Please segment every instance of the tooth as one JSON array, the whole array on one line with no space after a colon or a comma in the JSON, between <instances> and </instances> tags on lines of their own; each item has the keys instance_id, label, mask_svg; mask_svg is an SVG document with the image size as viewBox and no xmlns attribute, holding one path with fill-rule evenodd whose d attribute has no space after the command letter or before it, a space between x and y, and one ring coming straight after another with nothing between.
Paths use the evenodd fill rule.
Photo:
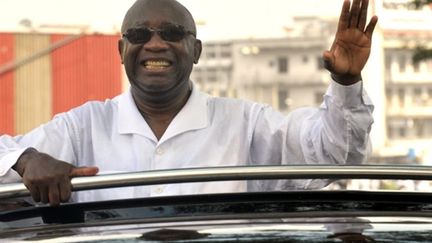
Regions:
<instances>
[{"instance_id":1,"label":"tooth","mask_svg":"<svg viewBox=\"0 0 432 243\"><path fill-rule=\"evenodd\" d=\"M162 67L169 66L169 63L166 61L146 61L145 65L148 66L157 66L161 67L162 65Z\"/></svg>"}]
</instances>

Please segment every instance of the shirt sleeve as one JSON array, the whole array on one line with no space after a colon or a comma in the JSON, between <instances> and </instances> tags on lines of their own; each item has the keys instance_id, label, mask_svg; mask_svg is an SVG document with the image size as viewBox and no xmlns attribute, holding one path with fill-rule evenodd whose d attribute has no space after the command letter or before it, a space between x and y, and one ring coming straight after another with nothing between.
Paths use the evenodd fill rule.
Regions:
<instances>
[{"instance_id":1,"label":"shirt sleeve","mask_svg":"<svg viewBox=\"0 0 432 243\"><path fill-rule=\"evenodd\" d=\"M11 169L21 155L27 148L21 148L20 149L18 145L12 148L8 148L8 152L4 152L4 157L3 155L0 159L0 183L11 183L15 182L20 181L21 177L15 171Z\"/></svg>"},{"instance_id":2,"label":"shirt sleeve","mask_svg":"<svg viewBox=\"0 0 432 243\"><path fill-rule=\"evenodd\" d=\"M369 134L373 120L372 114L373 110L373 105L362 86L362 82L358 82L350 86L345 86L332 82L325 96L323 103L317 112L312 112L308 115L304 117L304 120L300 126L300 144L307 164L362 164L367 158L369 148Z\"/></svg>"},{"instance_id":3,"label":"shirt sleeve","mask_svg":"<svg viewBox=\"0 0 432 243\"><path fill-rule=\"evenodd\" d=\"M370 151L369 134L373 120L372 116L373 106L362 86L362 81L346 87L333 81L324 96L324 100L320 107L307 107L294 110L285 116L268 107L261 110L258 116L253 134L251 150L251 164L256 165L315 165L319 164L356 165L365 162ZM298 184L295 179L292 183L285 182L278 188L289 189L319 188L326 185L324 180L303 180ZM276 185L272 184L269 189L274 189Z\"/></svg>"},{"instance_id":4,"label":"shirt sleeve","mask_svg":"<svg viewBox=\"0 0 432 243\"><path fill-rule=\"evenodd\" d=\"M0 136L0 183L9 183L21 181L21 177L11 168L15 164L23 152L31 146L41 152L49 154L55 158L64 160L72 163L75 159L75 155L73 143L75 135L73 132L73 127L67 120L67 115L63 114L56 117L51 121L35 129L24 135L14 136L14 137L6 135Z\"/></svg>"}]
</instances>

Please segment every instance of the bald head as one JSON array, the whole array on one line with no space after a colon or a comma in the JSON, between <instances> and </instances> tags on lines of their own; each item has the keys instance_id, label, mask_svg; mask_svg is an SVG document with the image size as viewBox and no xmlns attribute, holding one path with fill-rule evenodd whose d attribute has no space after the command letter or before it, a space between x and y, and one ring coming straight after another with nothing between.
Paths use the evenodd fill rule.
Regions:
<instances>
[{"instance_id":1,"label":"bald head","mask_svg":"<svg viewBox=\"0 0 432 243\"><path fill-rule=\"evenodd\" d=\"M152 21L157 16L170 16L175 24L179 24L196 33L196 27L195 22L190 12L181 4L175 0L136 0L134 4L130 8L127 12L124 18L121 29L122 33L123 33L129 28L133 27L139 22L148 22ZM143 23L138 23L139 24L145 24Z\"/></svg>"}]
</instances>

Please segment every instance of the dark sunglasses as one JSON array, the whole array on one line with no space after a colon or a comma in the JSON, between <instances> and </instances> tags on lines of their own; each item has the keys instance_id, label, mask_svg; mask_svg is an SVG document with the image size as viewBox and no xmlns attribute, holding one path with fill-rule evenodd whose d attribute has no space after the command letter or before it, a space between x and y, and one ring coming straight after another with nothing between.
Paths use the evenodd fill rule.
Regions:
<instances>
[{"instance_id":1,"label":"dark sunglasses","mask_svg":"<svg viewBox=\"0 0 432 243\"><path fill-rule=\"evenodd\" d=\"M137 28L131 28L126 31L122 36L122 37L127 39L130 43L135 44L143 44L147 42L151 39L154 32L155 32L165 41L173 42L177 42L183 39L186 35L190 34L196 37L196 35L194 32L186 30L184 26L172 24L170 24L160 27L162 28L151 28L147 27Z\"/></svg>"}]
</instances>

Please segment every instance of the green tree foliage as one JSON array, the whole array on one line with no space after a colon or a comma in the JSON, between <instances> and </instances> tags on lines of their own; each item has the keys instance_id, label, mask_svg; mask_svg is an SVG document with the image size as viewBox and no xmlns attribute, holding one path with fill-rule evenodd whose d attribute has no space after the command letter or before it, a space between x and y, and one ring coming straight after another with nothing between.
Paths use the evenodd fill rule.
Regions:
<instances>
[{"instance_id":1,"label":"green tree foliage","mask_svg":"<svg viewBox=\"0 0 432 243\"><path fill-rule=\"evenodd\" d=\"M417 47L415 50L412 58L414 63L419 63L417 62L423 61L428 59L432 59L432 49L430 49L423 47L419 46L421 47Z\"/></svg>"},{"instance_id":2,"label":"green tree foliage","mask_svg":"<svg viewBox=\"0 0 432 243\"><path fill-rule=\"evenodd\" d=\"M423 61L428 59L432 59L432 49L430 49L423 47L419 46L421 47L417 47L415 51L414 50L413 61L415 63L419 63L417 62ZM412 0L412 4L414 5L416 9L419 9L425 5L432 4L432 0Z\"/></svg>"},{"instance_id":3,"label":"green tree foliage","mask_svg":"<svg viewBox=\"0 0 432 243\"><path fill-rule=\"evenodd\" d=\"M417 9L418 9L425 5L430 4L432 3L432 0L413 0L412 3L415 7Z\"/></svg>"}]
</instances>

